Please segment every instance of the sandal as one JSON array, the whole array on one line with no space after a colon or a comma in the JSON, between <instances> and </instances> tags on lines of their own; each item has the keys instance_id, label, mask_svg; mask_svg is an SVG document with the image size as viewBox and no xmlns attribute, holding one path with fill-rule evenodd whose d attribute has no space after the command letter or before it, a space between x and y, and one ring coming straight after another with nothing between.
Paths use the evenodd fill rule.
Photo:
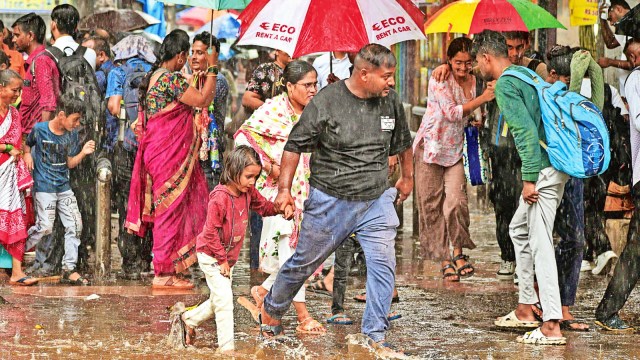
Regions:
<instances>
[{"instance_id":1,"label":"sandal","mask_svg":"<svg viewBox=\"0 0 640 360\"><path fill-rule=\"evenodd\" d=\"M324 282L324 278L313 283L308 286L309 290L313 291L314 292L327 295L332 296L332 292L328 290Z\"/></svg>"},{"instance_id":2,"label":"sandal","mask_svg":"<svg viewBox=\"0 0 640 360\"><path fill-rule=\"evenodd\" d=\"M262 313L258 314L258 318L260 325L260 337L263 338L271 338L276 337L282 334L283 334L284 330L282 326L283 325L271 325L263 324L261 318L262 318L261 314Z\"/></svg>"},{"instance_id":3,"label":"sandal","mask_svg":"<svg viewBox=\"0 0 640 360\"><path fill-rule=\"evenodd\" d=\"M543 310L540 302L538 302L536 303L531 305L531 308L533 313L536 320L542 323L544 321L543 318Z\"/></svg>"},{"instance_id":4,"label":"sandal","mask_svg":"<svg viewBox=\"0 0 640 360\"><path fill-rule=\"evenodd\" d=\"M194 284L186 280L178 278L175 276L170 276L166 277L154 277L152 284L152 289L192 289L196 286Z\"/></svg>"},{"instance_id":5,"label":"sandal","mask_svg":"<svg viewBox=\"0 0 640 360\"><path fill-rule=\"evenodd\" d=\"M38 283L39 279L30 276L26 276L16 281L9 281L9 284L13 286L30 286L34 285Z\"/></svg>"},{"instance_id":6,"label":"sandal","mask_svg":"<svg viewBox=\"0 0 640 360\"><path fill-rule=\"evenodd\" d=\"M443 280L451 282L459 282L460 280L460 276L453 265L449 263L444 266L441 270L443 277L442 275ZM454 272L445 272L450 269L454 270L452 271Z\"/></svg>"},{"instance_id":7,"label":"sandal","mask_svg":"<svg viewBox=\"0 0 640 360\"><path fill-rule=\"evenodd\" d=\"M64 270L62 274L62 276L60 280L60 283L67 284L74 286L87 286L90 284L89 280L82 276L78 273L75 271L71 270ZM76 273L79 277L74 280L70 280L70 276Z\"/></svg>"},{"instance_id":8,"label":"sandal","mask_svg":"<svg viewBox=\"0 0 640 360\"><path fill-rule=\"evenodd\" d=\"M330 324L341 325L352 325L353 321L345 314L337 314L333 315L327 319L326 318L326 322Z\"/></svg>"},{"instance_id":9,"label":"sandal","mask_svg":"<svg viewBox=\"0 0 640 360\"><path fill-rule=\"evenodd\" d=\"M525 333L524 335L517 338L517 342L526 344L541 345L566 345L566 337L548 337L543 334L540 328L536 328L535 330Z\"/></svg>"},{"instance_id":10,"label":"sandal","mask_svg":"<svg viewBox=\"0 0 640 360\"><path fill-rule=\"evenodd\" d=\"M300 333L307 334L318 335L322 335L326 333L326 329L316 320L311 317L307 317L302 321L298 322L298 326L296 327L296 331Z\"/></svg>"},{"instance_id":11,"label":"sandal","mask_svg":"<svg viewBox=\"0 0 640 360\"><path fill-rule=\"evenodd\" d=\"M561 331L565 331L587 332L591 329L586 322L574 319L569 319L571 320L562 320L559 322ZM574 327L571 325L587 325L587 327L585 328L578 327Z\"/></svg>"},{"instance_id":12,"label":"sandal","mask_svg":"<svg viewBox=\"0 0 640 360\"><path fill-rule=\"evenodd\" d=\"M475 270L473 266L468 262L469 256L463 254L459 254L452 259L453 264L457 267L457 262L462 260L466 262L467 263L457 268L457 274L461 277L469 277L473 275ZM462 272L465 270L471 270L463 274Z\"/></svg>"},{"instance_id":13,"label":"sandal","mask_svg":"<svg viewBox=\"0 0 640 360\"><path fill-rule=\"evenodd\" d=\"M502 317L497 318L494 322L495 326L506 328L536 328L540 326L542 322L536 321L526 321L518 319L514 310L508 314Z\"/></svg>"}]
</instances>

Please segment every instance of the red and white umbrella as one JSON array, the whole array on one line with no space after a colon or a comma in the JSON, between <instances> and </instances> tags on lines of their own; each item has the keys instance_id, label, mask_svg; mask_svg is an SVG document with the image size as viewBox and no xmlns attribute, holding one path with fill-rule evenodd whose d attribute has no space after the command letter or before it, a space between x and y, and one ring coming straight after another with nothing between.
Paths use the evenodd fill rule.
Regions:
<instances>
[{"instance_id":1,"label":"red and white umbrella","mask_svg":"<svg viewBox=\"0 0 640 360\"><path fill-rule=\"evenodd\" d=\"M295 58L306 54L331 51L340 51L355 52L368 43L376 43L387 46L403 41L425 39L423 29L424 15L420 9L415 6L411 0L252 0L239 17L241 24L238 45L257 45L285 51Z\"/></svg>"}]
</instances>

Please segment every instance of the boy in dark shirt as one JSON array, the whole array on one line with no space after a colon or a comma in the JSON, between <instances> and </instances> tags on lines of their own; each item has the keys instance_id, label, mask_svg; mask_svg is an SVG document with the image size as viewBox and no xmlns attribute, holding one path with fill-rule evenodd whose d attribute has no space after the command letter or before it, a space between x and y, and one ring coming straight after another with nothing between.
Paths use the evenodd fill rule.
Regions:
<instances>
[{"instance_id":1,"label":"boy in dark shirt","mask_svg":"<svg viewBox=\"0 0 640 360\"><path fill-rule=\"evenodd\" d=\"M32 248L45 236L51 233L57 210L61 221L65 228L65 234L62 281L75 285L88 285L89 281L75 271L78 255L79 237L82 230L82 222L76 198L71 188L69 178L69 169L77 166L88 155L92 154L95 149L95 142L91 140L84 144L80 151L77 132L72 130L78 127L85 107L82 99L71 94L65 94L59 99L57 113L53 120L36 124L27 139L25 151L25 160L29 169L33 171L36 210L37 214L36 225L29 229L29 237L27 243L27 249Z\"/></svg>"}]
</instances>

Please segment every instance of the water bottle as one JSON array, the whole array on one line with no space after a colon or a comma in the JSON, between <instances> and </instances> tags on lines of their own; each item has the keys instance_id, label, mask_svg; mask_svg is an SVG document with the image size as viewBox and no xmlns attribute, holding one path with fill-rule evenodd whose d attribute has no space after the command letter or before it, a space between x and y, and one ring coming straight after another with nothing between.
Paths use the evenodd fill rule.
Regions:
<instances>
[{"instance_id":1,"label":"water bottle","mask_svg":"<svg viewBox=\"0 0 640 360\"><path fill-rule=\"evenodd\" d=\"M118 141L122 142L123 141L124 141L125 134L126 120L126 110L124 100L120 100L120 110L118 118L119 129L118 132Z\"/></svg>"},{"instance_id":2,"label":"water bottle","mask_svg":"<svg viewBox=\"0 0 640 360\"><path fill-rule=\"evenodd\" d=\"M209 130L209 136L208 140L209 146L209 158L211 162L211 168L214 170L220 170L221 166L220 161L219 146L218 139L219 135L219 131L214 115L214 106L210 104L208 111L210 119Z\"/></svg>"}]
</instances>

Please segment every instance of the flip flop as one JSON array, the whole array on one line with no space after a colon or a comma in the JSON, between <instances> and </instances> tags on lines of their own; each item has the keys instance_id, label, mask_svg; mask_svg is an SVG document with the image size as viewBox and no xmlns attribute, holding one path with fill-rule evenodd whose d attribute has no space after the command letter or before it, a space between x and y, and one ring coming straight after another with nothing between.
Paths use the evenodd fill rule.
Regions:
<instances>
[{"instance_id":1,"label":"flip flop","mask_svg":"<svg viewBox=\"0 0 640 360\"><path fill-rule=\"evenodd\" d=\"M326 322L330 324L341 325L352 325L353 321L345 314L336 314L325 320L327 321Z\"/></svg>"},{"instance_id":2,"label":"flip flop","mask_svg":"<svg viewBox=\"0 0 640 360\"><path fill-rule=\"evenodd\" d=\"M389 321L393 321L401 318L402 316L403 315L396 313L398 312L392 312L387 315L387 320Z\"/></svg>"},{"instance_id":3,"label":"flip flop","mask_svg":"<svg viewBox=\"0 0 640 360\"><path fill-rule=\"evenodd\" d=\"M494 322L494 325L505 328L535 328L540 327L541 323L537 321L523 321L518 319L514 310L508 314L502 317L497 318Z\"/></svg>"},{"instance_id":4,"label":"flip flop","mask_svg":"<svg viewBox=\"0 0 640 360\"><path fill-rule=\"evenodd\" d=\"M566 345L566 337L546 337L541 331L539 327L534 330L526 333L524 335L517 338L517 342L526 344L541 345Z\"/></svg>"},{"instance_id":5,"label":"flip flop","mask_svg":"<svg viewBox=\"0 0 640 360\"><path fill-rule=\"evenodd\" d=\"M589 325L585 322L574 319L570 319L572 320L563 320L559 322L560 324L560 329L563 331L587 332L591 329L589 327L585 328L576 328L571 326L575 324L578 325Z\"/></svg>"},{"instance_id":6,"label":"flip flop","mask_svg":"<svg viewBox=\"0 0 640 360\"><path fill-rule=\"evenodd\" d=\"M298 325L296 328L296 332L305 334L318 335L322 335L326 334L326 330L321 323L311 317L309 317L298 323Z\"/></svg>"},{"instance_id":7,"label":"flip flop","mask_svg":"<svg viewBox=\"0 0 640 360\"><path fill-rule=\"evenodd\" d=\"M34 285L38 283L39 279L30 276L26 276L16 281L9 281L9 284L15 286L30 286Z\"/></svg>"}]
</instances>

